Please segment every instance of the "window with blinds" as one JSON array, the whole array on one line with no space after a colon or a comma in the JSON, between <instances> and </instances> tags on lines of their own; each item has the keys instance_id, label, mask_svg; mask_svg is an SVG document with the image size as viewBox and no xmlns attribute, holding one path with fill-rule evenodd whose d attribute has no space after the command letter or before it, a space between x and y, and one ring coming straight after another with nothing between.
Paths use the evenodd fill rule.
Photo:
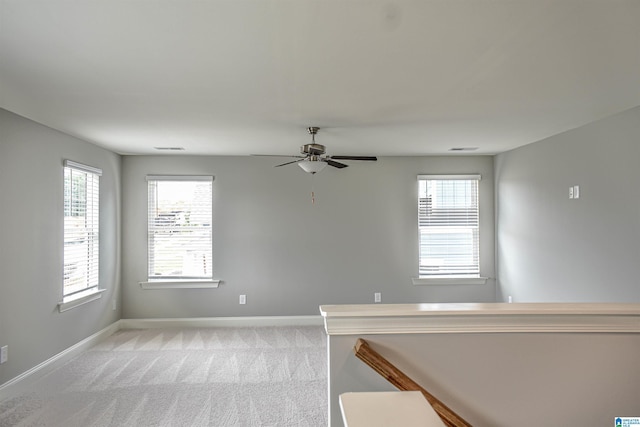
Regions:
<instances>
[{"instance_id":1,"label":"window with blinds","mask_svg":"<svg viewBox=\"0 0 640 427\"><path fill-rule=\"evenodd\" d=\"M418 180L419 184L418 207L419 253L419 278L448 278L479 277L479 205L478 192L480 175L419 175Z\"/></svg>"},{"instance_id":2,"label":"window with blinds","mask_svg":"<svg viewBox=\"0 0 640 427\"><path fill-rule=\"evenodd\" d=\"M212 186L213 176L148 176L148 280L209 280L213 279L212 264Z\"/></svg>"},{"instance_id":3,"label":"window with blinds","mask_svg":"<svg viewBox=\"0 0 640 427\"><path fill-rule=\"evenodd\" d=\"M69 297L99 286L99 200L100 194L99 183L102 170L66 160L63 167L64 221L63 280L63 297Z\"/></svg>"}]
</instances>

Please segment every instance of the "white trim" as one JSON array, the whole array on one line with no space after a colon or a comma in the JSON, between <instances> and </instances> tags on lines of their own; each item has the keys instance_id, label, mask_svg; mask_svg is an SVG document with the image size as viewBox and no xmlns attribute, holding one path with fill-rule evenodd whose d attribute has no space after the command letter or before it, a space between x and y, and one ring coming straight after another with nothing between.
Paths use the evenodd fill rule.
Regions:
<instances>
[{"instance_id":1,"label":"white trim","mask_svg":"<svg viewBox=\"0 0 640 427\"><path fill-rule=\"evenodd\" d=\"M65 159L63 163L64 167L70 168L83 171L85 172L94 174L100 176L102 175L102 171L101 169L90 166L76 162L71 160Z\"/></svg>"},{"instance_id":2,"label":"white trim","mask_svg":"<svg viewBox=\"0 0 640 427\"><path fill-rule=\"evenodd\" d=\"M468 304L386 304L321 306L320 310L325 322L325 328L328 335L391 334L422 333L640 333L640 304L547 304L541 303L525 304L521 303L511 304L500 303L482 304L466 303Z\"/></svg>"},{"instance_id":3,"label":"white trim","mask_svg":"<svg viewBox=\"0 0 640 427\"><path fill-rule=\"evenodd\" d=\"M58 303L58 308L60 313L70 310L79 306L99 299L102 297L102 293L106 291L106 289L100 289L94 288L84 292L78 293L66 298L62 301Z\"/></svg>"},{"instance_id":4,"label":"white trim","mask_svg":"<svg viewBox=\"0 0 640 427\"><path fill-rule=\"evenodd\" d=\"M119 320L57 354L1 385L0 386L0 402L8 397L13 396L22 392L42 377L68 362L112 334L116 332L120 329Z\"/></svg>"},{"instance_id":5,"label":"white trim","mask_svg":"<svg viewBox=\"0 0 640 427\"><path fill-rule=\"evenodd\" d=\"M213 181L213 176L207 175L147 175L146 178L147 181Z\"/></svg>"},{"instance_id":6,"label":"white trim","mask_svg":"<svg viewBox=\"0 0 640 427\"><path fill-rule=\"evenodd\" d=\"M233 327L276 326L323 326L323 318L319 315L312 316L261 316L239 317L222 317L200 318L169 318L147 319L120 319L120 329L172 328L199 327L203 328L210 327Z\"/></svg>"},{"instance_id":7,"label":"white trim","mask_svg":"<svg viewBox=\"0 0 640 427\"><path fill-rule=\"evenodd\" d=\"M481 174L456 174L452 175L450 174L448 175L418 175L417 179L420 180L476 180L481 181Z\"/></svg>"},{"instance_id":8,"label":"white trim","mask_svg":"<svg viewBox=\"0 0 640 427\"><path fill-rule=\"evenodd\" d=\"M142 289L147 290L170 289L201 289L218 288L221 280L217 279L212 280L160 280L156 281L138 282Z\"/></svg>"},{"instance_id":9,"label":"white trim","mask_svg":"<svg viewBox=\"0 0 640 427\"><path fill-rule=\"evenodd\" d=\"M454 278L435 278L437 277L430 278L424 277L426 278L412 278L413 285L484 285L488 279L487 277L470 277L466 278L464 277L458 278L452 277Z\"/></svg>"}]
</instances>

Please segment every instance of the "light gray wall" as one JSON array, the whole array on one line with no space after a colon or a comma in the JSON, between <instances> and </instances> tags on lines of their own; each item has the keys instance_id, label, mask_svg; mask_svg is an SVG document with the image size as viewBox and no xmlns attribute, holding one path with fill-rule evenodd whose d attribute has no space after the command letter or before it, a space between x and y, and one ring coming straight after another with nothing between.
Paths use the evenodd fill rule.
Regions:
<instances>
[{"instance_id":1,"label":"light gray wall","mask_svg":"<svg viewBox=\"0 0 640 427\"><path fill-rule=\"evenodd\" d=\"M279 315L317 315L321 304L372 303L374 292L381 292L384 303L427 302L492 302L496 299L493 279L483 286L414 286L410 280L417 275L417 174L430 173L481 173L481 227L482 274L494 278L493 157L385 157L375 163L355 162L348 168L340 170L329 168L312 178L295 165L279 168L272 167L287 159L256 157L126 156L123 161L123 318ZM214 277L223 281L218 289L172 290L142 290L138 282L146 280L147 253L146 226L147 195L146 174L214 174ZM238 305L239 294L247 294L247 305ZM316 204L310 203L312 187L316 196Z\"/></svg>"},{"instance_id":2,"label":"light gray wall","mask_svg":"<svg viewBox=\"0 0 640 427\"><path fill-rule=\"evenodd\" d=\"M120 310L112 310L112 299L119 303L120 263L120 178L121 158L117 155L4 110L0 109L0 193L2 204L0 211L0 346L9 345L9 362L0 366L0 385L107 326L120 318ZM62 299L63 241L63 159L70 159L102 169L100 219L100 284L106 290L101 299L63 313L58 313L57 304Z\"/></svg>"},{"instance_id":3,"label":"light gray wall","mask_svg":"<svg viewBox=\"0 0 640 427\"><path fill-rule=\"evenodd\" d=\"M330 427L343 427L339 406L339 395L346 392L394 391L394 387L354 355L353 348L358 337L367 340L372 348L475 427L506 427L575 426L594 427L611 426L615 417L638 413L638 397L640 393L640 370L636 359L640 348L640 334L560 333L531 333L433 334L347 335L329 336Z\"/></svg>"},{"instance_id":4,"label":"light gray wall","mask_svg":"<svg viewBox=\"0 0 640 427\"><path fill-rule=\"evenodd\" d=\"M640 260L640 107L633 109L550 138L497 156L495 164L497 205L497 250L499 285L498 300L506 300L510 294L517 302L640 302L640 287L638 279ZM580 199L569 200L569 187L573 185L580 185Z\"/></svg>"}]
</instances>

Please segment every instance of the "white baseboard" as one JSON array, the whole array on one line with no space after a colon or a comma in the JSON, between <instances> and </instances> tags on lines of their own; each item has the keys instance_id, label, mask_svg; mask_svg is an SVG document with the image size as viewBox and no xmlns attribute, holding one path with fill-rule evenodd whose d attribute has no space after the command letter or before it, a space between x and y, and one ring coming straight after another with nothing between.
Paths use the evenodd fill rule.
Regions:
<instances>
[{"instance_id":1,"label":"white baseboard","mask_svg":"<svg viewBox=\"0 0 640 427\"><path fill-rule=\"evenodd\" d=\"M315 316L262 316L240 317L219 317L197 318L171 318L149 319L120 319L120 329L172 328L191 327L248 327L271 326L307 326L305 325L320 326L324 325L322 316L319 315Z\"/></svg>"},{"instance_id":2,"label":"white baseboard","mask_svg":"<svg viewBox=\"0 0 640 427\"><path fill-rule=\"evenodd\" d=\"M114 333L120 329L119 320L110 325L48 359L5 383L0 386L0 401L11 396L14 396L22 392L36 381L72 359Z\"/></svg>"},{"instance_id":3,"label":"white baseboard","mask_svg":"<svg viewBox=\"0 0 640 427\"><path fill-rule=\"evenodd\" d=\"M88 337L5 383L0 385L0 401L23 392L36 381L72 359L119 330L124 329L170 328L199 327L247 327L270 326L323 326L323 319L321 315L316 316L266 316L244 317L194 318L130 319L121 319L106 327L100 331Z\"/></svg>"}]
</instances>

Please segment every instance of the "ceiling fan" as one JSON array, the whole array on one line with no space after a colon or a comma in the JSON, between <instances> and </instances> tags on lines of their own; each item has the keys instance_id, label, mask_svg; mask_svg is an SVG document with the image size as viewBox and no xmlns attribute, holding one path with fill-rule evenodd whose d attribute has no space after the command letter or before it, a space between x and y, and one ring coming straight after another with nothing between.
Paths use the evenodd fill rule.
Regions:
<instances>
[{"instance_id":1,"label":"ceiling fan","mask_svg":"<svg viewBox=\"0 0 640 427\"><path fill-rule=\"evenodd\" d=\"M315 142L315 135L319 132L320 127L309 127L308 132L312 137L312 142L301 146L300 150L301 156L275 156L280 157L290 157L298 159L278 165L274 167L279 167L296 163L307 173L314 174L323 170L328 165L340 169L348 167L348 165L335 160L350 160L373 161L377 161L377 157L373 156L331 156L325 155L325 146Z\"/></svg>"}]
</instances>

